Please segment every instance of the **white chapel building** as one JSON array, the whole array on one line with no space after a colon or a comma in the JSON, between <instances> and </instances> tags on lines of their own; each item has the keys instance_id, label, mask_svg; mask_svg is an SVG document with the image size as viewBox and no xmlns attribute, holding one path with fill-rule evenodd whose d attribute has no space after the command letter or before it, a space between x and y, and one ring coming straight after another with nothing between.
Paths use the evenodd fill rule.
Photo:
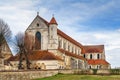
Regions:
<instances>
[{"instance_id":1,"label":"white chapel building","mask_svg":"<svg viewBox=\"0 0 120 80\"><path fill-rule=\"evenodd\" d=\"M38 15L37 15L30 25L28 27L25 32L25 34L27 34L33 36L32 41L33 39L34 45L33 47L32 45L33 50L29 55L28 53L28 58L31 63L30 68L33 69L90 69L108 69L110 68L110 64L105 60L105 54L104 45L83 45L72 38L59 29L58 28L58 24L54 17L52 17L52 18L49 22L44 19ZM18 67L19 61L19 55L15 55L10 58L9 59L10 64L14 67ZM25 61L22 62L22 67L25 68L26 66ZM24 56L23 59L24 61Z\"/></svg>"}]
</instances>

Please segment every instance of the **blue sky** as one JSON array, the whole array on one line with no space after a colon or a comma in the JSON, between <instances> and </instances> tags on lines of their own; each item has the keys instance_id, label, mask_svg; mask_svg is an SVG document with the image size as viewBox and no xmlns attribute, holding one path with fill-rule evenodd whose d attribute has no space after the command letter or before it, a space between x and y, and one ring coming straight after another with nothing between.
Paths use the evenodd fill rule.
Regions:
<instances>
[{"instance_id":1,"label":"blue sky","mask_svg":"<svg viewBox=\"0 0 120 80\"><path fill-rule=\"evenodd\" d=\"M112 67L120 67L120 62L119 64L120 58L120 0L0 0L0 18L4 19L9 25L13 33L13 35L17 34L17 32L22 31L23 33L35 17L37 13L37 11L39 11L39 15L48 21L50 21L53 13L58 23L58 28L65 32L65 33L69 35L84 45L92 44L96 45L97 44L103 44L105 45L106 59L110 62Z\"/></svg>"}]
</instances>

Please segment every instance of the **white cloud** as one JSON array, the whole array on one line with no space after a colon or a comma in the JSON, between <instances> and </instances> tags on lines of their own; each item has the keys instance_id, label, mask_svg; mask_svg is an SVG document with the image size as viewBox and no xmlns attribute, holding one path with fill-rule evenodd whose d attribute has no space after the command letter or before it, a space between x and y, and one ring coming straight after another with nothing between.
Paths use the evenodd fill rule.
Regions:
<instances>
[{"instance_id":1,"label":"white cloud","mask_svg":"<svg viewBox=\"0 0 120 80\"><path fill-rule=\"evenodd\" d=\"M34 7L38 1L39 0L34 1L30 0L21 0L19 1L13 0L5 2L4 0L0 2L1 3L0 10L1 14L0 12L0 18L1 18L7 22L10 26L12 31L13 31L13 34L15 34L19 31L25 30L33 19L35 17L36 13L36 7ZM45 10L43 9L41 9L41 12L44 12L41 14L44 14Z\"/></svg>"},{"instance_id":2,"label":"white cloud","mask_svg":"<svg viewBox=\"0 0 120 80\"><path fill-rule=\"evenodd\" d=\"M62 0L50 0L46 2L46 0L9 0L1 0L0 3L0 18L4 19L10 26L11 30L12 30L13 34L15 34L20 31L24 31L29 25L36 15L36 12L39 11L40 16L41 16L47 20L49 21L53 13L54 14L55 12L55 16L58 23L58 27L63 31L81 43L85 45L86 44L105 44L106 53L107 59L108 60L113 63L111 64L113 65L120 66L120 65L117 60L117 62L115 63L113 62L115 58L120 61L120 56L119 52L120 48L120 29L119 29L115 31L102 31L100 32L96 31L90 32L89 30L84 32L83 31L87 29L89 27L78 23L84 22L94 17L105 13L111 11L112 7L116 7L117 2L113 0L109 2L102 5L96 4L96 2L90 3L69 3L69 5ZM115 49L115 53L114 51ZM117 55L114 55L115 54Z\"/></svg>"},{"instance_id":3,"label":"white cloud","mask_svg":"<svg viewBox=\"0 0 120 80\"><path fill-rule=\"evenodd\" d=\"M119 32L120 32L120 29L116 30Z\"/></svg>"},{"instance_id":4,"label":"white cloud","mask_svg":"<svg viewBox=\"0 0 120 80\"><path fill-rule=\"evenodd\" d=\"M119 67L120 65L119 60L120 62L120 32L116 31L108 31L104 32L100 31L102 32L98 31L100 32L96 31L92 32L88 31L89 32L81 32L76 30L78 29L72 29L66 28L64 31L69 35L71 36L82 44L85 45L91 45L89 44L94 45L99 45L104 44L105 46L105 52L107 61L110 62L111 66L114 67Z\"/></svg>"}]
</instances>

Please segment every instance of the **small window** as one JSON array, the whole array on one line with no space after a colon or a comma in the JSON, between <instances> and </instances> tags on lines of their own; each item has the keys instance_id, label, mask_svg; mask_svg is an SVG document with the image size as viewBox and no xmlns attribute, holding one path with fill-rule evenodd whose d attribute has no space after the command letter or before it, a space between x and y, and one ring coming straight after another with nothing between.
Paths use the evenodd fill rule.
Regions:
<instances>
[{"instance_id":1,"label":"small window","mask_svg":"<svg viewBox=\"0 0 120 80\"><path fill-rule=\"evenodd\" d=\"M60 46L61 42L59 40L58 43L60 45L58 45L60 49L61 45Z\"/></svg>"},{"instance_id":2,"label":"small window","mask_svg":"<svg viewBox=\"0 0 120 80\"><path fill-rule=\"evenodd\" d=\"M37 23L37 27L39 27L39 23Z\"/></svg>"},{"instance_id":3,"label":"small window","mask_svg":"<svg viewBox=\"0 0 120 80\"><path fill-rule=\"evenodd\" d=\"M66 44L65 42L63 47L64 47L65 50L66 48Z\"/></svg>"},{"instance_id":4,"label":"small window","mask_svg":"<svg viewBox=\"0 0 120 80\"><path fill-rule=\"evenodd\" d=\"M91 65L90 64L89 69L91 69Z\"/></svg>"},{"instance_id":5,"label":"small window","mask_svg":"<svg viewBox=\"0 0 120 80\"><path fill-rule=\"evenodd\" d=\"M84 58L86 58L85 53L84 56L83 54Z\"/></svg>"},{"instance_id":6,"label":"small window","mask_svg":"<svg viewBox=\"0 0 120 80\"><path fill-rule=\"evenodd\" d=\"M78 54L80 54L80 51L78 49Z\"/></svg>"},{"instance_id":7,"label":"small window","mask_svg":"<svg viewBox=\"0 0 120 80\"><path fill-rule=\"evenodd\" d=\"M42 69L40 67L37 69Z\"/></svg>"},{"instance_id":8,"label":"small window","mask_svg":"<svg viewBox=\"0 0 120 80\"><path fill-rule=\"evenodd\" d=\"M90 54L90 59L92 59L92 54Z\"/></svg>"},{"instance_id":9,"label":"small window","mask_svg":"<svg viewBox=\"0 0 120 80\"><path fill-rule=\"evenodd\" d=\"M21 59L24 60L25 60L25 58Z\"/></svg>"},{"instance_id":10,"label":"small window","mask_svg":"<svg viewBox=\"0 0 120 80\"><path fill-rule=\"evenodd\" d=\"M100 59L100 55L98 53L97 55L97 59Z\"/></svg>"},{"instance_id":11,"label":"small window","mask_svg":"<svg viewBox=\"0 0 120 80\"><path fill-rule=\"evenodd\" d=\"M68 51L70 51L70 45L68 45Z\"/></svg>"},{"instance_id":12,"label":"small window","mask_svg":"<svg viewBox=\"0 0 120 80\"><path fill-rule=\"evenodd\" d=\"M72 46L72 53L74 53L74 48Z\"/></svg>"},{"instance_id":13,"label":"small window","mask_svg":"<svg viewBox=\"0 0 120 80\"><path fill-rule=\"evenodd\" d=\"M75 53L78 54L77 51L77 49L75 49Z\"/></svg>"}]
</instances>

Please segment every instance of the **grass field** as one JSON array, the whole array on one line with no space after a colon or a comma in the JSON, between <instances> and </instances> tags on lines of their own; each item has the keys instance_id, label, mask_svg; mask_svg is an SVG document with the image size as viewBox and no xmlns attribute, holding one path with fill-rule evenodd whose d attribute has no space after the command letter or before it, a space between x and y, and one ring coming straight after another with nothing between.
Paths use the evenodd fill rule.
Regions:
<instances>
[{"instance_id":1,"label":"grass field","mask_svg":"<svg viewBox=\"0 0 120 80\"><path fill-rule=\"evenodd\" d=\"M120 75L107 75L103 76L99 75L67 75L60 74L50 77L38 79L33 79L36 80L120 80Z\"/></svg>"}]
</instances>

